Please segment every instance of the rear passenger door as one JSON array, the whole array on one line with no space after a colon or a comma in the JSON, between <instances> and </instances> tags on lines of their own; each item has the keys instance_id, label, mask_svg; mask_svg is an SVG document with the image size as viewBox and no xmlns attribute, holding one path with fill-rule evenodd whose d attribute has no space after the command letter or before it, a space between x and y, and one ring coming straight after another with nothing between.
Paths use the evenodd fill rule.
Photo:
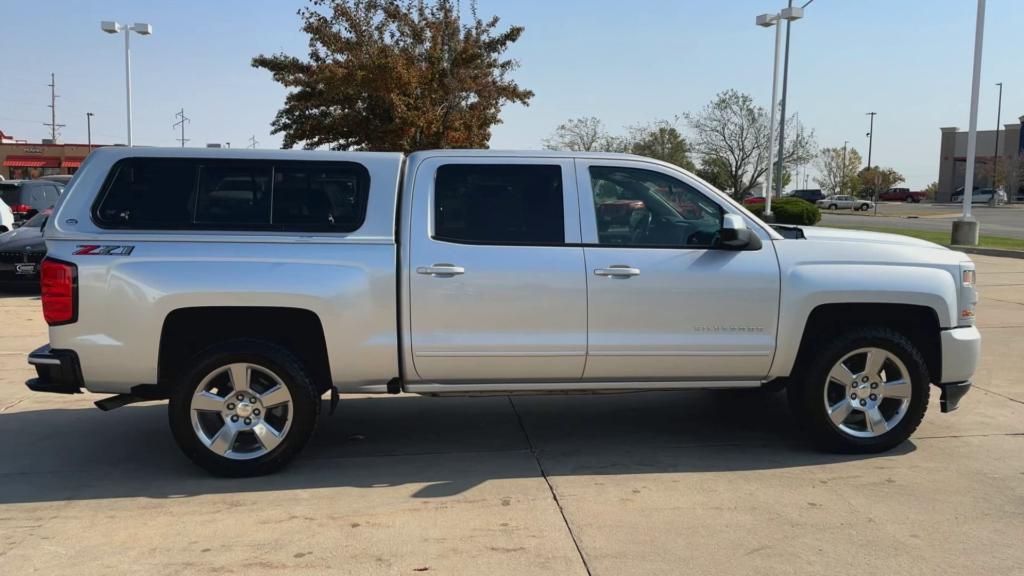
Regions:
<instances>
[{"instance_id":1,"label":"rear passenger door","mask_svg":"<svg viewBox=\"0 0 1024 576\"><path fill-rule=\"evenodd\" d=\"M408 271L412 360L419 378L433 383L577 380L583 375L586 350L587 294L575 175L572 160L485 157L426 159L415 173Z\"/></svg>"}]
</instances>

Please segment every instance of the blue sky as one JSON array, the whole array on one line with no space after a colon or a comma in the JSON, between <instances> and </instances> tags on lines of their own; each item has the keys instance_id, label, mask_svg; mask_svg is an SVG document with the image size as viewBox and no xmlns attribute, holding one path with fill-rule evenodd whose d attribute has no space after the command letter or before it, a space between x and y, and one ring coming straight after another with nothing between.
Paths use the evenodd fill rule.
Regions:
<instances>
[{"instance_id":1,"label":"blue sky","mask_svg":"<svg viewBox=\"0 0 1024 576\"><path fill-rule=\"evenodd\" d=\"M177 145L173 114L182 106L193 121L186 130L191 146L220 141L243 147L253 134L261 147L278 147L281 136L270 134L269 124L286 94L265 72L248 66L252 55L282 51L304 56L307 44L295 13L304 1L131 1L37 0L0 3L6 57L0 63L0 131L35 142L48 135L49 72L58 75L58 121L64 123L63 142L85 142L85 112L94 112L93 141L105 143L124 141L123 40L100 32L99 20L144 21L154 25L153 37L133 36L134 130L136 144ZM529 107L508 106L490 144L496 148L537 148L557 124L571 116L599 116L610 129L698 110L721 90L732 88L751 94L762 106L769 102L773 33L754 25L754 16L783 7L784 0L545 0L479 0L480 13L525 26L527 31L510 53L522 63L514 78L537 94ZM873 163L898 168L915 189L937 179L939 126L968 126L975 4L974 0L815 0L802 20L793 24L789 110L798 112L823 146L841 146L846 139L867 157L868 110L877 112ZM1004 82L1003 123L1024 114L1024 77L1020 58L1024 3L1019 0L988 0L979 125L992 130L996 119L997 82Z\"/></svg>"}]
</instances>

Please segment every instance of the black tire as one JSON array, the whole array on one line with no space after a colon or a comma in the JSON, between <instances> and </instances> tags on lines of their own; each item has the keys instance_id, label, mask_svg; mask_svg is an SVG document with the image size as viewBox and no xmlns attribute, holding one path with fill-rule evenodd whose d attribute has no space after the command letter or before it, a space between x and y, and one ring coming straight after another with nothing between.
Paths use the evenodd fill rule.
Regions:
<instances>
[{"instance_id":1,"label":"black tire","mask_svg":"<svg viewBox=\"0 0 1024 576\"><path fill-rule=\"evenodd\" d=\"M830 210L834 210L838 209L838 206L835 204L830 204L829 207Z\"/></svg>"},{"instance_id":2,"label":"black tire","mask_svg":"<svg viewBox=\"0 0 1024 576\"><path fill-rule=\"evenodd\" d=\"M866 327L849 330L826 339L820 347L805 354L804 365L796 368L796 376L787 388L788 399L792 413L807 432L811 441L824 450L842 453L876 453L891 449L907 440L920 424L928 407L930 388L930 378L925 360L915 345L903 335L891 329L882 327ZM829 417L825 403L825 386L832 367L850 352L867 347L880 348L896 356L906 366L911 382L911 399L902 420L886 432L874 437L860 437L846 433L834 424Z\"/></svg>"},{"instance_id":3,"label":"black tire","mask_svg":"<svg viewBox=\"0 0 1024 576\"><path fill-rule=\"evenodd\" d=\"M243 477L263 475L281 468L294 458L304 447L315 429L320 409L320 397L314 384L300 361L285 348L263 340L239 339L216 344L197 354L189 363L190 367L179 380L172 393L168 408L169 422L174 437L181 450L197 465L218 476ZM238 362L249 363L271 372L284 383L291 397L290 426L277 446L265 454L251 459L237 460L215 453L202 442L193 426L191 415L191 403L193 395L204 378L219 368Z\"/></svg>"}]
</instances>

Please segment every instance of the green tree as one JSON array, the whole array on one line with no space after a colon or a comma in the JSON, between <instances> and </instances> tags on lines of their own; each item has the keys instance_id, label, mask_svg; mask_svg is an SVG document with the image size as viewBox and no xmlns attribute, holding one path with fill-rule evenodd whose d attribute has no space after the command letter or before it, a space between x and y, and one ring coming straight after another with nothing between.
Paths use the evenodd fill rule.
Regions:
<instances>
[{"instance_id":1,"label":"green tree","mask_svg":"<svg viewBox=\"0 0 1024 576\"><path fill-rule=\"evenodd\" d=\"M633 126L630 130L630 151L635 154L652 158L673 164L690 171L695 171L695 166L690 157L690 150L687 142L673 122L666 120L659 120L649 124Z\"/></svg>"},{"instance_id":2,"label":"green tree","mask_svg":"<svg viewBox=\"0 0 1024 576\"><path fill-rule=\"evenodd\" d=\"M862 160L860 155L855 148L846 149L839 147L835 148L825 148L821 150L815 163L820 175L814 181L828 194L851 194L856 191L858 183L858 173Z\"/></svg>"},{"instance_id":3,"label":"green tree","mask_svg":"<svg viewBox=\"0 0 1024 576\"><path fill-rule=\"evenodd\" d=\"M516 25L500 31L498 17L478 18L475 3L471 5L471 19L464 23L455 0L312 0L310 6L299 10L303 31L309 35L309 55L305 60L282 53L253 57L252 66L270 71L274 79L290 90L284 105L272 122L273 132L284 134L283 147L315 148L413 151L428 148L486 148L492 126L500 122L500 111L505 102L527 104L533 95L508 77L518 63L503 56L508 47L519 39L525 29Z\"/></svg>"},{"instance_id":4,"label":"green tree","mask_svg":"<svg viewBox=\"0 0 1024 576\"><path fill-rule=\"evenodd\" d=\"M721 190L729 190L730 182L728 171L728 166L714 158L705 157L701 160L701 164L696 171L696 175Z\"/></svg>"},{"instance_id":5,"label":"green tree","mask_svg":"<svg viewBox=\"0 0 1024 576\"><path fill-rule=\"evenodd\" d=\"M936 196L938 189L938 181L933 181L922 191L928 199L934 200Z\"/></svg>"},{"instance_id":6,"label":"green tree","mask_svg":"<svg viewBox=\"0 0 1024 576\"><path fill-rule=\"evenodd\" d=\"M873 196L877 193L883 192L905 181L903 175L891 168L884 168L876 166L862 168L858 174L858 182L856 192L862 192L866 191L869 195Z\"/></svg>"},{"instance_id":7,"label":"green tree","mask_svg":"<svg viewBox=\"0 0 1024 576\"><path fill-rule=\"evenodd\" d=\"M755 106L751 96L732 90L728 90L720 93L698 113L684 115L694 135L693 144L694 151L704 160L711 161L716 168L722 170L726 184L723 189L730 191L736 198L742 198L764 178L768 169L769 115L763 108ZM797 166L813 158L815 152L814 133L803 126L796 114L786 119L786 139L782 161L783 166Z\"/></svg>"}]
</instances>

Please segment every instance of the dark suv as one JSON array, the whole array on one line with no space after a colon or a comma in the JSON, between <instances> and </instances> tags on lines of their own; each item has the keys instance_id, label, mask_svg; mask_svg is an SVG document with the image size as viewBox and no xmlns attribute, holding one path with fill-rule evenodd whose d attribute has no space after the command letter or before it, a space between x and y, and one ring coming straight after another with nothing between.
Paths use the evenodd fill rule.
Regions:
<instances>
[{"instance_id":1,"label":"dark suv","mask_svg":"<svg viewBox=\"0 0 1024 576\"><path fill-rule=\"evenodd\" d=\"M821 189L799 189L793 191L790 196L802 199L815 205L817 201L826 198Z\"/></svg>"},{"instance_id":2,"label":"dark suv","mask_svg":"<svg viewBox=\"0 0 1024 576\"><path fill-rule=\"evenodd\" d=\"M0 199L10 207L16 224L24 222L46 208L54 205L65 187L58 182L38 180L6 180L0 182Z\"/></svg>"}]
</instances>

